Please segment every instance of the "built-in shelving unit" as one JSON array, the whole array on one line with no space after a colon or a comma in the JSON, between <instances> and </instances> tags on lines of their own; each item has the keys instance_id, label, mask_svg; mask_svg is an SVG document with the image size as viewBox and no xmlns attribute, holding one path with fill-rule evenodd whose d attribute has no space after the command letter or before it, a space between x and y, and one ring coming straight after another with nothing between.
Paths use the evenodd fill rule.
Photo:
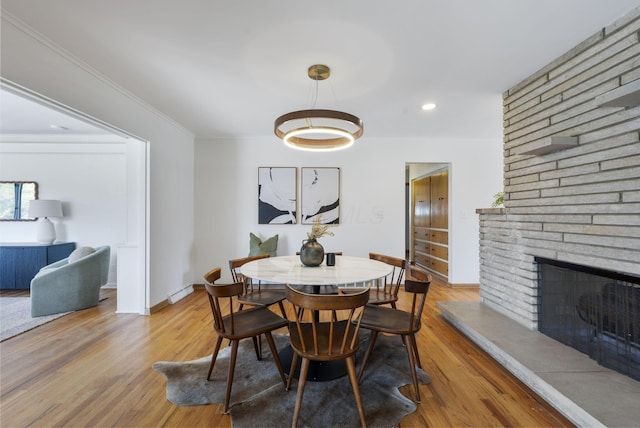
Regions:
<instances>
[{"instance_id":1,"label":"built-in shelving unit","mask_svg":"<svg viewBox=\"0 0 640 428\"><path fill-rule=\"evenodd\" d=\"M413 203L413 216L412 220L413 238L413 261L417 264L448 279L449 271L449 242L448 219L448 169L412 181Z\"/></svg>"}]
</instances>

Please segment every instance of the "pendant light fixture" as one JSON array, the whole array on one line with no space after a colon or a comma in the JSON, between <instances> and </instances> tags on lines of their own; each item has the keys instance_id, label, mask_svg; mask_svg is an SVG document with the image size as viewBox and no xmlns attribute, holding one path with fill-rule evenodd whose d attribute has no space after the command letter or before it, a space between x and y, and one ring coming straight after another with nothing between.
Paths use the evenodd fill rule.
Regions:
<instances>
[{"instance_id":1,"label":"pendant light fixture","mask_svg":"<svg viewBox=\"0 0 640 428\"><path fill-rule=\"evenodd\" d=\"M340 111L311 108L313 109L303 110L287 113L277 118L274 123L274 133L288 146L296 149L312 151L332 151L344 149L352 145L363 133L363 123L361 119L354 115ZM309 66L308 73L309 78L315 81L316 98L318 89L318 82L329 78L330 70L328 66L320 64Z\"/></svg>"}]
</instances>

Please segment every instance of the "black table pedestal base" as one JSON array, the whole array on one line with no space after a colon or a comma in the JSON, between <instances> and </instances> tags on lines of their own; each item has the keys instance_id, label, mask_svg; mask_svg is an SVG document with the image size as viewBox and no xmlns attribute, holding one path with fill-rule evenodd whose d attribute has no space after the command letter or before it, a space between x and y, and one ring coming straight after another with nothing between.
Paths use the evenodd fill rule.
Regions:
<instances>
[{"instance_id":1,"label":"black table pedestal base","mask_svg":"<svg viewBox=\"0 0 640 428\"><path fill-rule=\"evenodd\" d=\"M309 381L327 381L339 378L347 374L346 364L344 360L336 360L332 361L310 361L309 369L307 379ZM278 353L284 371L288 376L291 367L291 363L293 356L293 350L291 346L287 346ZM299 358L296 370L293 376L298 379L302 362L302 358Z\"/></svg>"}]
</instances>

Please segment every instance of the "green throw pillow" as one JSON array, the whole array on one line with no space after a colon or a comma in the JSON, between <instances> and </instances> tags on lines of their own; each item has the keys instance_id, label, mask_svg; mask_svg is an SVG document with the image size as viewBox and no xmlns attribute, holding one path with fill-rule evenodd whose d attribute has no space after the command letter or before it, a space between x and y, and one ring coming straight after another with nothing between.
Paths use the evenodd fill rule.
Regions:
<instances>
[{"instance_id":1,"label":"green throw pillow","mask_svg":"<svg viewBox=\"0 0 640 428\"><path fill-rule=\"evenodd\" d=\"M263 242L261 239L252 233L250 233L250 249L249 256L253 256L257 255L268 254L273 257L275 257L277 252L278 236L277 234Z\"/></svg>"}]
</instances>

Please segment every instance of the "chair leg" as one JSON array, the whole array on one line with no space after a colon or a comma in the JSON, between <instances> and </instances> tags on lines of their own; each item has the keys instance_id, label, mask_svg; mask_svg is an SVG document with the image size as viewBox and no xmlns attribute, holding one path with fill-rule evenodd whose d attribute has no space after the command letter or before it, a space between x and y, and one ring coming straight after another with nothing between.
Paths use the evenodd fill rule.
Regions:
<instances>
[{"instance_id":1,"label":"chair leg","mask_svg":"<svg viewBox=\"0 0 640 428\"><path fill-rule=\"evenodd\" d=\"M292 428L296 428L300 412L303 395L306 382L306 378L308 374L310 360L306 358L303 358L301 368L296 399L292 424Z\"/></svg>"},{"instance_id":2,"label":"chair leg","mask_svg":"<svg viewBox=\"0 0 640 428\"><path fill-rule=\"evenodd\" d=\"M357 378L359 383L360 382L367 363L370 356L373 350L377 338L378 332L372 329L369 338L369 344L365 353L359 373Z\"/></svg>"},{"instance_id":3,"label":"chair leg","mask_svg":"<svg viewBox=\"0 0 640 428\"><path fill-rule=\"evenodd\" d=\"M286 383L287 383L283 369L273 337L271 332L266 332L265 335L272 354L277 367L284 385L286 389Z\"/></svg>"},{"instance_id":4,"label":"chair leg","mask_svg":"<svg viewBox=\"0 0 640 428\"><path fill-rule=\"evenodd\" d=\"M217 358L217 355L219 351L222 341L223 340L221 336L218 336L212 357L207 377L207 380L209 380Z\"/></svg>"},{"instance_id":5,"label":"chair leg","mask_svg":"<svg viewBox=\"0 0 640 428\"><path fill-rule=\"evenodd\" d=\"M292 360L290 369L289 374L286 385L287 392L290 388L291 384L291 380L293 379L297 366L298 358L299 358L298 354L294 351L293 350Z\"/></svg>"},{"instance_id":6,"label":"chair leg","mask_svg":"<svg viewBox=\"0 0 640 428\"><path fill-rule=\"evenodd\" d=\"M352 355L345 360L347 368L349 379L352 386L361 422L362 427L366 427L366 423L362 400L361 397L358 382L356 375L355 365L354 360Z\"/></svg>"},{"instance_id":7,"label":"chair leg","mask_svg":"<svg viewBox=\"0 0 640 428\"><path fill-rule=\"evenodd\" d=\"M229 405L232 386L237 355L239 340L233 340L232 345L231 356L229 364L227 382L227 386L225 400L224 414L229 414Z\"/></svg>"},{"instance_id":8,"label":"chair leg","mask_svg":"<svg viewBox=\"0 0 640 428\"><path fill-rule=\"evenodd\" d=\"M421 362L417 346L415 334L414 335L410 337L413 348L417 367L422 368Z\"/></svg>"},{"instance_id":9,"label":"chair leg","mask_svg":"<svg viewBox=\"0 0 640 428\"><path fill-rule=\"evenodd\" d=\"M415 390L416 398L416 402L419 403L421 402L419 389L417 376L415 364L415 358L413 354L413 350L411 340L408 335L402 335L402 339L405 344L405 349L406 347L407 354L409 361L410 369L412 377Z\"/></svg>"},{"instance_id":10,"label":"chair leg","mask_svg":"<svg viewBox=\"0 0 640 428\"><path fill-rule=\"evenodd\" d=\"M284 319L288 319L286 313L284 306L282 301L279 301L278 304L281 312Z\"/></svg>"},{"instance_id":11,"label":"chair leg","mask_svg":"<svg viewBox=\"0 0 640 428\"><path fill-rule=\"evenodd\" d=\"M261 361L262 360L262 356L261 341L260 335L256 336L253 336L252 339L257 359L257 360Z\"/></svg>"}]
</instances>

